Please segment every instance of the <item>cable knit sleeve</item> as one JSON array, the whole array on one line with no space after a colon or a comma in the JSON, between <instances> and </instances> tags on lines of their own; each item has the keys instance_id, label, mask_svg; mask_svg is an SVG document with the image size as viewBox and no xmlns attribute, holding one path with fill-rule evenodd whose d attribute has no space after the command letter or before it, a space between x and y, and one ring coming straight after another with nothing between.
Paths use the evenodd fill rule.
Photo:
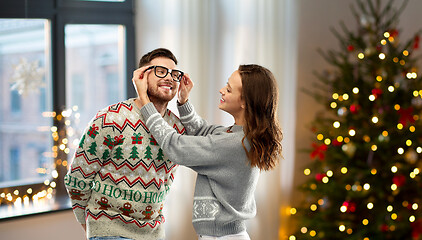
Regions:
<instances>
[{"instance_id":1,"label":"cable knit sleeve","mask_svg":"<svg viewBox=\"0 0 422 240\"><path fill-rule=\"evenodd\" d=\"M214 133L214 132L219 131L223 128L225 128L224 126L214 125L208 125L208 123L196 113L192 104L189 101L184 104L177 107L180 115L180 119L184 126L188 134L188 135L203 136Z\"/></svg>"},{"instance_id":2,"label":"cable knit sleeve","mask_svg":"<svg viewBox=\"0 0 422 240\"><path fill-rule=\"evenodd\" d=\"M151 102L141 109L142 116L146 119L146 124L149 130L163 150L171 157L172 161L178 164L186 166L191 168L199 173L208 175L207 171L217 170L222 168L229 163L228 159L230 159L236 155L245 154L244 150L241 144L241 140L243 136L243 132L239 133L228 133L225 131L217 131L210 128L206 136L197 136L181 135L168 125L157 111ZM200 128L198 132L202 131Z\"/></svg>"}]
</instances>

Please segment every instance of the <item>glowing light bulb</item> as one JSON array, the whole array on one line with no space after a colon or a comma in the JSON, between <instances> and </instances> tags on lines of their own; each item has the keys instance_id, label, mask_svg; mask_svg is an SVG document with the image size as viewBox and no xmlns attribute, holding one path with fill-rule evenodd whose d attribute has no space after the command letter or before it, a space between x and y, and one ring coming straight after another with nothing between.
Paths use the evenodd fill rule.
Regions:
<instances>
[{"instance_id":1,"label":"glowing light bulb","mask_svg":"<svg viewBox=\"0 0 422 240\"><path fill-rule=\"evenodd\" d=\"M343 95L343 100L348 100L349 99L349 95L346 93L344 94Z\"/></svg>"},{"instance_id":2,"label":"glowing light bulb","mask_svg":"<svg viewBox=\"0 0 422 240\"><path fill-rule=\"evenodd\" d=\"M397 191L397 185L396 184L392 184L391 186L391 190L395 191L396 189Z\"/></svg>"},{"instance_id":3,"label":"glowing light bulb","mask_svg":"<svg viewBox=\"0 0 422 240\"><path fill-rule=\"evenodd\" d=\"M338 93L333 93L332 96L333 99L337 100L339 96Z\"/></svg>"},{"instance_id":4,"label":"glowing light bulb","mask_svg":"<svg viewBox=\"0 0 422 240\"><path fill-rule=\"evenodd\" d=\"M336 121L333 123L334 128L339 128L340 126L340 122Z\"/></svg>"},{"instance_id":5,"label":"glowing light bulb","mask_svg":"<svg viewBox=\"0 0 422 240\"><path fill-rule=\"evenodd\" d=\"M378 123L379 120L378 117L374 116L373 118L372 116L372 122L374 123Z\"/></svg>"},{"instance_id":6,"label":"glowing light bulb","mask_svg":"<svg viewBox=\"0 0 422 240\"><path fill-rule=\"evenodd\" d=\"M409 222L414 222L416 218L415 219L415 215L414 217L413 215L409 217Z\"/></svg>"},{"instance_id":7,"label":"glowing light bulb","mask_svg":"<svg viewBox=\"0 0 422 240\"><path fill-rule=\"evenodd\" d=\"M365 190L369 190L370 188L370 184L366 183L365 183L363 187Z\"/></svg>"},{"instance_id":8,"label":"glowing light bulb","mask_svg":"<svg viewBox=\"0 0 422 240\"><path fill-rule=\"evenodd\" d=\"M372 145L371 148L372 151L376 151L377 149L377 145Z\"/></svg>"},{"instance_id":9,"label":"glowing light bulb","mask_svg":"<svg viewBox=\"0 0 422 240\"><path fill-rule=\"evenodd\" d=\"M355 87L352 89L352 91L354 94L358 94L359 92L359 88Z\"/></svg>"},{"instance_id":10,"label":"glowing light bulb","mask_svg":"<svg viewBox=\"0 0 422 240\"><path fill-rule=\"evenodd\" d=\"M391 169L392 172L395 173L399 170L398 169L397 166L392 166Z\"/></svg>"}]
</instances>

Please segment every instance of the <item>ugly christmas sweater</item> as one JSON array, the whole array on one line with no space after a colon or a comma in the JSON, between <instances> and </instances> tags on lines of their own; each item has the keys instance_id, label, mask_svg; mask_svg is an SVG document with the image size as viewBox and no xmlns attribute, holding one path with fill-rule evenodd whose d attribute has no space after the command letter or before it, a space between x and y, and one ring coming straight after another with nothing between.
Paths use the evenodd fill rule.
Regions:
<instances>
[{"instance_id":1,"label":"ugly christmas sweater","mask_svg":"<svg viewBox=\"0 0 422 240\"><path fill-rule=\"evenodd\" d=\"M164 201L172 183L177 165L169 159L160 147L140 117L141 112L132 98L101 110L90 123L81 139L70 168L65 178L65 184L68 191L76 218L82 224L87 224L87 237L102 236L120 236L132 239L152 240L164 239L164 217L162 212ZM184 130L179 119L168 109L164 117L166 123L170 124L177 132L183 134Z\"/></svg>"},{"instance_id":2,"label":"ugly christmas sweater","mask_svg":"<svg viewBox=\"0 0 422 240\"><path fill-rule=\"evenodd\" d=\"M246 220L254 217L256 213L256 206L254 196L260 170L255 167L251 167L242 144L244 134L242 126L235 125L229 128L220 126L207 125L205 121L196 114L191 104L188 102L178 107L181 120L186 129L188 135L180 135L166 123L156 110L151 102L140 109L147 126L163 150L175 163L189 167L198 173L195 188L193 208L193 225L198 235L221 236L239 233L246 230ZM245 138L245 145L249 150L250 146Z\"/></svg>"}]
</instances>

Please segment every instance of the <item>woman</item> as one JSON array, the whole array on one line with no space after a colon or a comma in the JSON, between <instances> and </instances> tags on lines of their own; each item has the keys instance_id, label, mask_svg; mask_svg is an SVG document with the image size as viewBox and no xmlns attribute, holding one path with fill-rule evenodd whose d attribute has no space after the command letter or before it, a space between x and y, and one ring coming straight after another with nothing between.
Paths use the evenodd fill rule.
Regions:
<instances>
[{"instance_id":1,"label":"woman","mask_svg":"<svg viewBox=\"0 0 422 240\"><path fill-rule=\"evenodd\" d=\"M241 65L230 77L226 86L220 90L221 96L219 107L233 116L235 121L233 126L228 127L209 125L195 113L193 107L188 101L189 92L193 88L193 83L188 75L184 76L179 88L178 105L181 120L189 135L181 135L165 122L148 98L147 91L147 76L151 71L146 67L138 69L134 72L133 82L138 93L138 98L142 106L141 111L147 126L160 146L175 163L189 167L198 173L195 187L192 222L199 239L250 239L246 231L246 220L254 217L256 213L254 194L260 171L273 169L281 156L281 147L282 134L277 118L278 91L273 74L267 69L258 65Z\"/></svg>"}]
</instances>

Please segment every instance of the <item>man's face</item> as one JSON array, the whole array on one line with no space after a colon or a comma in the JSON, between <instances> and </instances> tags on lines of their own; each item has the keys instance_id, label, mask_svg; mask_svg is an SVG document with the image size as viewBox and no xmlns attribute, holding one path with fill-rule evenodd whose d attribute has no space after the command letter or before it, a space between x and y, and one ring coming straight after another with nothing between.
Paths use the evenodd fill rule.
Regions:
<instances>
[{"instance_id":1,"label":"man's face","mask_svg":"<svg viewBox=\"0 0 422 240\"><path fill-rule=\"evenodd\" d=\"M152 69L148 76L148 95L151 101L168 102L173 99L177 92L178 86L178 82L174 81L169 73L166 77L162 78L157 77L154 72L154 69ZM165 67L169 69L176 69L176 65L173 60L163 57L159 57L153 59L150 63L150 65L157 66L161 66Z\"/></svg>"}]
</instances>

